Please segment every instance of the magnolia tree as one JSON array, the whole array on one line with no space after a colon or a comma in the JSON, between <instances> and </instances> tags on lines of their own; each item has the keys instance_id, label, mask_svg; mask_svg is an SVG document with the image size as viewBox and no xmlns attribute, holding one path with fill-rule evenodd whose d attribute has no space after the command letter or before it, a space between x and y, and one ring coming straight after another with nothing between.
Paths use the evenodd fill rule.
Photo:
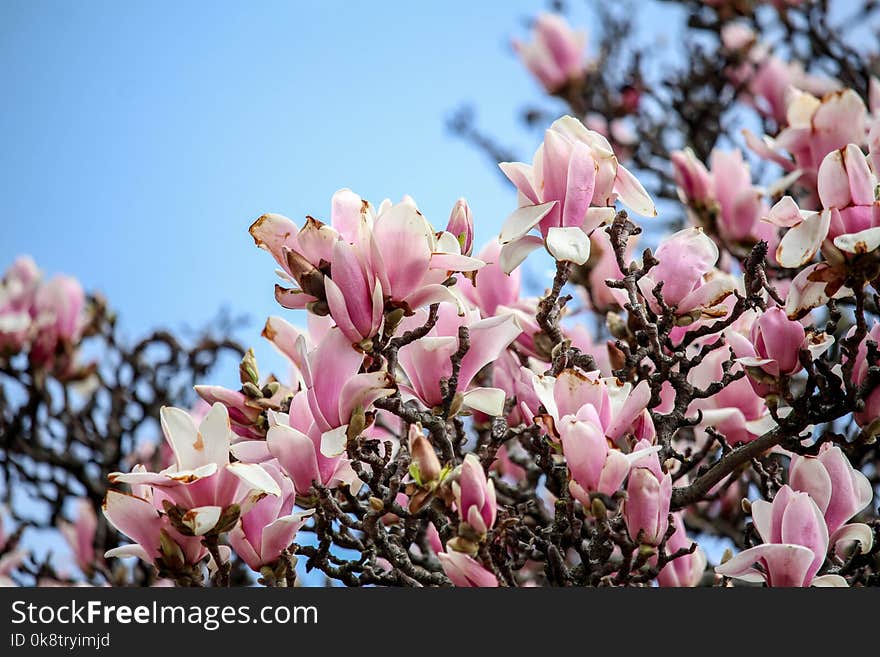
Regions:
<instances>
[{"instance_id":1,"label":"magnolia tree","mask_svg":"<svg viewBox=\"0 0 880 657\"><path fill-rule=\"evenodd\" d=\"M561 14L541 14L529 42L515 42L515 51L546 92L567 104L569 114L545 122L545 111L528 110L528 122L546 127L531 162L500 162L519 199L497 236L478 248L468 202L457 200L445 225L430 223L411 198L375 205L345 188L333 195L325 221L265 214L249 227L254 242L276 261L278 314L267 319L262 335L290 362L286 376L261 375L252 351L242 354L237 390L209 384L197 356L163 361L201 379L194 389L204 403L188 410L166 405L167 393L140 404L140 412L158 415L165 445L132 441L133 427L95 405L106 378L85 391L72 385L101 371L77 365L77 346L87 333L80 288L67 278L40 284L31 264L21 259L8 271L0 300L0 343L9 356L2 373L26 388L24 396L4 393L3 443L7 487L22 479L41 491L77 559L80 574L61 574L26 551L26 521L1 541L0 574L13 584L32 576L57 583L293 586L325 581L347 585L440 586L867 586L880 584L880 522L877 511L880 356L880 204L880 84L872 76L872 55L849 47L848 28L870 24L873 2L845 16L845 27L831 29L835 11L824 3L684 2L690 18L685 63L651 78L627 16L599 10L602 39L595 55ZM552 283L533 294L522 285L522 271L543 256L554 264ZM502 150L461 114L453 127L496 157ZM52 414L46 391L51 379L63 392L65 409L80 402L87 410ZM203 347L209 355L232 344L214 341ZM87 442L93 435L118 437L108 444ZM40 424L52 425L51 437L37 435Z\"/></svg>"}]
</instances>

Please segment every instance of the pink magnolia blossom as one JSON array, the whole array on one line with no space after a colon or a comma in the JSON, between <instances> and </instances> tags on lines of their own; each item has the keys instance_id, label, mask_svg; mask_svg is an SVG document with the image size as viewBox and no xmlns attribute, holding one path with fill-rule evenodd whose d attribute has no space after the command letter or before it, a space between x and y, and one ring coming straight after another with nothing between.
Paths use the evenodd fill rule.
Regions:
<instances>
[{"instance_id":1,"label":"pink magnolia blossom","mask_svg":"<svg viewBox=\"0 0 880 657\"><path fill-rule=\"evenodd\" d=\"M470 555L454 552L441 552L437 554L444 571L454 586L461 587L499 587L497 577L489 571Z\"/></svg>"},{"instance_id":2,"label":"pink magnolia blossom","mask_svg":"<svg viewBox=\"0 0 880 657\"><path fill-rule=\"evenodd\" d=\"M503 246L499 259L505 272L511 272L534 250L543 245L556 260L584 264L589 256L589 235L600 225L612 219L615 213L614 204L618 198L638 213L647 216L656 216L654 204L644 188L629 171L619 164L607 139L598 133L587 129L581 122L570 116L564 116L553 123L545 133L544 143L536 150L532 165L510 162L500 163L502 170L519 191L519 209L509 216L498 237ZM536 228L541 232L540 237L529 233Z\"/></svg>"},{"instance_id":3,"label":"pink magnolia blossom","mask_svg":"<svg viewBox=\"0 0 880 657\"><path fill-rule=\"evenodd\" d=\"M76 505L76 513L74 523L63 520L59 521L58 526L59 530L71 549L78 567L85 573L90 572L95 563L95 553L94 544L97 525L97 517L90 501L86 499L78 499Z\"/></svg>"},{"instance_id":4,"label":"pink magnolia blossom","mask_svg":"<svg viewBox=\"0 0 880 657\"><path fill-rule=\"evenodd\" d=\"M572 29L560 14L540 13L535 21L532 43L525 44L515 40L513 44L524 64L550 94L559 90L571 81L581 76L585 70L584 53L586 42L586 33Z\"/></svg>"},{"instance_id":5,"label":"pink magnolia blossom","mask_svg":"<svg viewBox=\"0 0 880 657\"><path fill-rule=\"evenodd\" d=\"M707 558L705 552L698 546L692 554L682 556L673 560L661 569L656 578L660 587L695 587L699 585L707 565ZM681 512L672 514L675 531L666 543L666 553L672 555L680 549L688 549L693 542L687 536Z\"/></svg>"},{"instance_id":6,"label":"pink magnolia blossom","mask_svg":"<svg viewBox=\"0 0 880 657\"><path fill-rule=\"evenodd\" d=\"M690 213L698 225L702 225L710 219L714 220L714 227L724 241L734 244L742 243L747 245L761 239L775 244L775 230L761 219L767 215L768 209L763 199L764 191L752 184L750 169L739 150L727 151L713 149L710 160L711 172L698 160L690 149L673 153L671 157L679 194L682 202L688 205Z\"/></svg>"},{"instance_id":7,"label":"pink magnolia blossom","mask_svg":"<svg viewBox=\"0 0 880 657\"><path fill-rule=\"evenodd\" d=\"M623 512L628 532L632 540L645 544L657 546L661 543L667 530L672 490L672 479L669 473L663 473L656 453L652 452L643 455L632 466L627 487L627 494ZM637 450L646 450L651 444L641 440L636 446Z\"/></svg>"},{"instance_id":8,"label":"pink magnolia blossom","mask_svg":"<svg viewBox=\"0 0 880 657\"><path fill-rule=\"evenodd\" d=\"M133 544L124 545L107 551L104 556L108 558L133 556L155 565L176 563L178 566L198 564L208 553L198 536L185 536L175 529L167 516L159 512L152 500L110 489L107 494L103 506L103 512L110 525L133 541Z\"/></svg>"},{"instance_id":9,"label":"pink magnolia blossom","mask_svg":"<svg viewBox=\"0 0 880 657\"><path fill-rule=\"evenodd\" d=\"M409 198L395 205L385 201L375 213L371 205L349 190L345 189L334 194L331 210L331 224L327 225L312 218L300 229L288 218L276 214L263 215L251 227L250 231L257 245L271 253L281 267L278 275L297 286L290 288L276 287L276 297L283 307L294 309L307 308L319 314L330 314L351 343L359 343L376 335L381 327L385 304L411 311L425 305L443 302L458 302L451 290L442 284L452 272L474 271L482 267L482 262L462 254L459 240L449 232L436 233Z\"/></svg>"},{"instance_id":10,"label":"pink magnolia blossom","mask_svg":"<svg viewBox=\"0 0 880 657\"><path fill-rule=\"evenodd\" d=\"M457 480L453 482L453 492L455 496L457 510L462 521L467 523L478 535L483 535L494 526L497 513L497 507L494 482L487 478L479 459L473 454L469 452L465 457Z\"/></svg>"},{"instance_id":11,"label":"pink magnolia blossom","mask_svg":"<svg viewBox=\"0 0 880 657\"><path fill-rule=\"evenodd\" d=\"M31 315L35 296L39 286L41 274L32 258L28 256L19 256L7 270L0 284L0 354L13 354L22 351L30 343L32 320Z\"/></svg>"},{"instance_id":12,"label":"pink magnolia blossom","mask_svg":"<svg viewBox=\"0 0 880 657\"><path fill-rule=\"evenodd\" d=\"M764 581L770 587L847 586L845 580L838 575L816 576L825 560L829 541L828 530L822 513L808 493L794 491L786 484L779 489L772 503L762 500L753 501L751 506L754 525L764 543L741 552L715 569L718 574L750 581Z\"/></svg>"},{"instance_id":13,"label":"pink magnolia blossom","mask_svg":"<svg viewBox=\"0 0 880 657\"><path fill-rule=\"evenodd\" d=\"M438 407L443 401L439 381L452 375L452 358L459 348L458 329L465 325L468 329L469 348L461 360L456 391L462 394L462 403L470 408L492 415L499 415L503 412L504 392L497 388L471 387L471 382L481 369L498 358L501 354L522 332L513 314L503 314L481 320L477 311L466 311L463 316L456 315L453 306L441 306L437 323L426 336L401 348L398 355L401 367L409 380L409 385L400 385L402 390L428 408ZM419 326L425 324L426 314L422 311L409 318L407 326Z\"/></svg>"},{"instance_id":14,"label":"pink magnolia blossom","mask_svg":"<svg viewBox=\"0 0 880 657\"><path fill-rule=\"evenodd\" d=\"M742 342L736 342L733 348L743 354L737 361L750 368L759 368L772 377L783 375L790 376L801 370L802 366L799 359L800 349L807 347L803 324L789 319L783 309L776 307L771 307L758 315L752 325L749 338L750 343L744 347Z\"/></svg>"},{"instance_id":15,"label":"pink magnolia blossom","mask_svg":"<svg viewBox=\"0 0 880 657\"><path fill-rule=\"evenodd\" d=\"M161 424L166 440L174 450L175 464L159 473L136 471L129 473L116 472L110 475L110 482L154 487L156 499L165 499L185 510L183 521L195 535L203 535L213 530L229 506L235 504L245 513L263 495L280 495L278 484L260 465L240 462L230 462L230 446L233 436L226 407L216 403L197 428L187 411L165 406L161 411Z\"/></svg>"},{"instance_id":16,"label":"pink magnolia blossom","mask_svg":"<svg viewBox=\"0 0 880 657\"><path fill-rule=\"evenodd\" d=\"M590 493L599 493L610 496L620 488L629 473L632 461L643 457L645 452L641 451L626 455L618 449L610 447L594 405L586 404L579 409L576 415L567 415L561 419L558 427L562 449L571 474L569 489L572 495L588 508L590 504Z\"/></svg>"},{"instance_id":17,"label":"pink magnolia blossom","mask_svg":"<svg viewBox=\"0 0 880 657\"><path fill-rule=\"evenodd\" d=\"M310 411L321 437L321 450L324 455L331 457L344 453L348 433L356 428L351 426L352 418L358 418L368 411L374 401L393 393L393 381L386 371L360 373L364 355L350 347L348 340L339 329L334 328L328 331L316 347L309 353L300 357Z\"/></svg>"},{"instance_id":18,"label":"pink magnolia blossom","mask_svg":"<svg viewBox=\"0 0 880 657\"><path fill-rule=\"evenodd\" d=\"M521 410L525 416L542 425L553 438L559 438L559 429L566 416L577 416L583 407L589 405L594 409L595 417L605 436L613 442L618 442L628 433L633 433L637 439L653 440L654 429L647 406L651 396L648 384L645 380L634 387L629 383L623 383L614 377L600 378L598 372L586 373L568 367L555 377L525 371L531 378L534 391L533 408L521 400ZM538 414L537 404L543 405L545 412ZM585 419L594 419L591 412Z\"/></svg>"},{"instance_id":19,"label":"pink magnolia blossom","mask_svg":"<svg viewBox=\"0 0 880 657\"><path fill-rule=\"evenodd\" d=\"M774 224L788 229L777 248L777 260L783 267L796 268L809 262L820 248L828 261L839 262L852 255L870 252L880 246L880 204L875 200L876 176L870 169L867 159L859 147L853 143L832 151L822 160L818 175L818 194L822 207L821 211L801 211L791 197L785 197L774 206L767 219Z\"/></svg>"},{"instance_id":20,"label":"pink magnolia blossom","mask_svg":"<svg viewBox=\"0 0 880 657\"><path fill-rule=\"evenodd\" d=\"M880 323L875 322L866 337L860 344L857 350L856 359L852 374L854 383L861 386L867 377L869 367L879 364L871 361L868 356L868 348L867 341L872 340L880 345ZM877 386L870 392L865 400L865 408L861 411L854 413L853 416L858 425L872 432L876 432L877 427L880 426L880 386Z\"/></svg>"},{"instance_id":21,"label":"pink magnolia blossom","mask_svg":"<svg viewBox=\"0 0 880 657\"><path fill-rule=\"evenodd\" d=\"M770 415L763 397L756 392L746 376L732 382L710 397L693 401L688 410L689 414L703 413L701 427L711 426L724 435L730 444L749 442L769 430L775 424ZM729 349L722 346L715 349L705 356L701 362L688 373L688 382L701 389L705 389L723 377L724 365L731 357ZM748 339L731 330L725 333L729 343L750 345ZM743 366L736 362L729 370L733 375Z\"/></svg>"},{"instance_id":22,"label":"pink magnolia blossom","mask_svg":"<svg viewBox=\"0 0 880 657\"><path fill-rule=\"evenodd\" d=\"M789 483L794 490L808 493L823 514L830 536L830 545L846 547L854 541L860 542L862 553L870 550L873 543L873 532L869 526L861 523L845 524L854 516L869 505L873 497L873 488L867 477L861 472L855 469L839 447L825 443L817 457L792 455L789 473Z\"/></svg>"},{"instance_id":23,"label":"pink magnolia blossom","mask_svg":"<svg viewBox=\"0 0 880 657\"><path fill-rule=\"evenodd\" d=\"M734 284L732 277L720 275L713 269L720 255L715 242L698 228L686 228L661 241L655 255L659 262L639 282L639 287L647 302L656 312L660 311L659 303L653 291L658 283L662 283L662 296L667 306L674 306L676 315L686 322L691 322L702 317L717 317L725 315L728 310L720 303L733 292Z\"/></svg>"},{"instance_id":24,"label":"pink magnolia blossom","mask_svg":"<svg viewBox=\"0 0 880 657\"><path fill-rule=\"evenodd\" d=\"M277 465L270 462L262 466L278 484L281 494L277 496L267 496L256 502L247 513L243 514L239 524L229 532L229 541L236 554L240 556L252 570L259 572L262 567L275 563L285 549L289 547L305 519L312 511L302 514L293 512L295 493L293 482L281 472Z\"/></svg>"},{"instance_id":25,"label":"pink magnolia blossom","mask_svg":"<svg viewBox=\"0 0 880 657\"><path fill-rule=\"evenodd\" d=\"M340 454L327 456L321 451L322 437L317 425L312 419L306 392L299 392L291 399L290 414L270 412L270 424L265 445L269 454L247 454L233 448L234 453L242 460L276 458L284 472L292 479L299 494L304 495L310 491L314 482L331 487L345 484L358 489L357 478L348 459ZM239 443L238 447L248 448L249 443Z\"/></svg>"},{"instance_id":26,"label":"pink magnolia blossom","mask_svg":"<svg viewBox=\"0 0 880 657\"><path fill-rule=\"evenodd\" d=\"M859 95L850 89L829 93L820 99L807 92L792 88L787 98L786 117L787 126L774 138L765 136L762 141L748 131L744 131L749 147L761 157L777 163L796 177L800 183L811 189L815 186L820 162L832 151L843 148L849 143L864 144L868 132L867 109Z\"/></svg>"},{"instance_id":27,"label":"pink magnolia blossom","mask_svg":"<svg viewBox=\"0 0 880 657\"><path fill-rule=\"evenodd\" d=\"M470 256L473 248L474 234L474 223L470 208L465 198L460 198L454 206L447 225L446 232L452 235L458 240L462 254Z\"/></svg>"},{"instance_id":28,"label":"pink magnolia blossom","mask_svg":"<svg viewBox=\"0 0 880 657\"><path fill-rule=\"evenodd\" d=\"M56 363L56 357L60 351L69 351L80 339L85 322L83 312L85 301L85 294L80 284L76 279L66 276L57 276L37 288L31 313L33 317L32 342L29 355L31 362L44 367L53 367ZM63 367L68 368L71 363L64 362Z\"/></svg>"}]
</instances>

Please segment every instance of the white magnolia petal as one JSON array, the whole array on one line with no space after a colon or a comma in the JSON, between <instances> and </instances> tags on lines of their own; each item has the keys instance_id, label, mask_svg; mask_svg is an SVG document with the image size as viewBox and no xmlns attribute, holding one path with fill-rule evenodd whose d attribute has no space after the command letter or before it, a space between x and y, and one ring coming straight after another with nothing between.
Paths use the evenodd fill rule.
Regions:
<instances>
[{"instance_id":1,"label":"white magnolia petal","mask_svg":"<svg viewBox=\"0 0 880 657\"><path fill-rule=\"evenodd\" d=\"M835 574L826 574L813 579L810 586L815 587L836 587L845 588L849 586L846 580L842 576Z\"/></svg>"},{"instance_id":2,"label":"white magnolia petal","mask_svg":"<svg viewBox=\"0 0 880 657\"><path fill-rule=\"evenodd\" d=\"M797 268L811 260L827 235L831 219L831 211L824 211L820 213L811 213L799 224L788 230L781 240L776 253L777 262L783 267L790 268Z\"/></svg>"},{"instance_id":3,"label":"white magnolia petal","mask_svg":"<svg viewBox=\"0 0 880 657\"><path fill-rule=\"evenodd\" d=\"M859 232L840 235L834 239L834 245L839 249L845 252L853 254L862 254L871 252L880 247L880 227L874 227Z\"/></svg>"},{"instance_id":4,"label":"white magnolia petal","mask_svg":"<svg viewBox=\"0 0 880 657\"><path fill-rule=\"evenodd\" d=\"M586 264L590 254L590 239L579 227L554 227L549 229L546 240L547 251L558 261L567 261L579 265Z\"/></svg>"},{"instance_id":5,"label":"white magnolia petal","mask_svg":"<svg viewBox=\"0 0 880 657\"><path fill-rule=\"evenodd\" d=\"M552 201L538 205L532 205L521 207L516 210L508 217L503 226L499 236L499 240L502 244L506 244L524 236L542 220L552 209L556 205L557 201Z\"/></svg>"},{"instance_id":6,"label":"white magnolia petal","mask_svg":"<svg viewBox=\"0 0 880 657\"><path fill-rule=\"evenodd\" d=\"M526 235L517 240L504 244L501 249L499 256L499 264L504 272L509 274L519 266L531 252L543 246L544 242L541 237L532 235Z\"/></svg>"},{"instance_id":7,"label":"white magnolia petal","mask_svg":"<svg viewBox=\"0 0 880 657\"><path fill-rule=\"evenodd\" d=\"M345 451L347 446L347 436L348 424L323 433L321 437L321 444L320 448L321 454L326 457L330 458L342 455Z\"/></svg>"},{"instance_id":8,"label":"white magnolia petal","mask_svg":"<svg viewBox=\"0 0 880 657\"><path fill-rule=\"evenodd\" d=\"M498 388L482 387L477 387L464 392L462 396L462 403L470 408L484 413L491 416L500 416L503 414L506 395L504 391Z\"/></svg>"},{"instance_id":9,"label":"white magnolia petal","mask_svg":"<svg viewBox=\"0 0 880 657\"><path fill-rule=\"evenodd\" d=\"M197 536L201 536L212 530L216 525L223 511L222 507L218 506L204 506L190 509L182 516L181 520L182 524L188 527Z\"/></svg>"}]
</instances>

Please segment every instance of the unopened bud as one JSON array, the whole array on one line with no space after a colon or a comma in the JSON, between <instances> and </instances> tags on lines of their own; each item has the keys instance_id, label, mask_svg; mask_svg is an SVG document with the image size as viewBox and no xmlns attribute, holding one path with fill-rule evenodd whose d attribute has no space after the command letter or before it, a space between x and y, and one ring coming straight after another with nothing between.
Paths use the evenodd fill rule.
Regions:
<instances>
[{"instance_id":1,"label":"unopened bud","mask_svg":"<svg viewBox=\"0 0 880 657\"><path fill-rule=\"evenodd\" d=\"M602 521L606 520L607 516L607 509L604 503L601 499L597 498L593 498L591 502L591 513L598 521Z\"/></svg>"},{"instance_id":2,"label":"unopened bud","mask_svg":"<svg viewBox=\"0 0 880 657\"><path fill-rule=\"evenodd\" d=\"M252 348L247 350L241 361L239 368L240 376L240 380L243 385L250 383L256 386L259 382L259 372L255 354Z\"/></svg>"},{"instance_id":3,"label":"unopened bud","mask_svg":"<svg viewBox=\"0 0 880 657\"><path fill-rule=\"evenodd\" d=\"M168 569L174 571L182 569L185 564L185 557L181 548L171 537L163 527L159 534L160 544L159 549L163 562Z\"/></svg>"}]
</instances>

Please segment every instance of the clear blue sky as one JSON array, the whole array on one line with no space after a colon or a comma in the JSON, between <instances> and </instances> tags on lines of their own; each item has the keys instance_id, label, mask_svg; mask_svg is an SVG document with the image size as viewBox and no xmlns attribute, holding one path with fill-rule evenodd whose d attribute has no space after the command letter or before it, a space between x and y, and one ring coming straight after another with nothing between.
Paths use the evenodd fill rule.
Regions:
<instances>
[{"instance_id":1,"label":"clear blue sky","mask_svg":"<svg viewBox=\"0 0 880 657\"><path fill-rule=\"evenodd\" d=\"M5 0L0 6L0 78L5 97L0 109L0 214L2 221L0 264L5 267L18 253L31 253L46 270L70 273L108 296L131 336L155 326L200 325L224 304L251 317L254 344L265 315L280 312L272 297L273 265L269 257L255 248L246 229L263 212L281 212L299 222L306 213L326 218L332 192L347 186L376 202L410 193L437 227L443 226L456 197L467 196L477 221L479 242L488 239L515 205L515 193L473 148L447 134L444 121L464 101L478 107L480 123L530 156L536 141L517 127L519 106L540 100L539 89L509 50L510 35L526 36L525 20L543 7L541 0L483 3L459 0L436 3L336 2L128 2ZM257 354L267 358L271 350L261 346Z\"/></svg>"}]
</instances>

